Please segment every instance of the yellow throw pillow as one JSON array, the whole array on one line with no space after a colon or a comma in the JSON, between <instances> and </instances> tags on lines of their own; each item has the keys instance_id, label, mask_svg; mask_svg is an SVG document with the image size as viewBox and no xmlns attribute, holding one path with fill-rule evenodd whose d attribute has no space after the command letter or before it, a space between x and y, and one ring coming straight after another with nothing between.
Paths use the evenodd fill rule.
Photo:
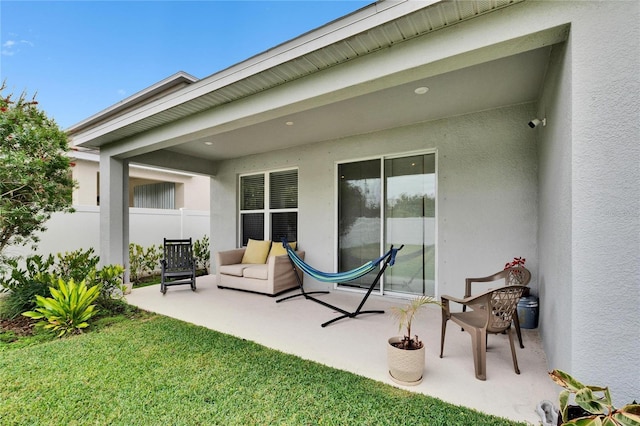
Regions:
<instances>
[{"instance_id":1,"label":"yellow throw pillow","mask_svg":"<svg viewBox=\"0 0 640 426\"><path fill-rule=\"evenodd\" d=\"M266 263L267 258L271 244L270 240L263 241L259 240L255 240L249 239L248 244L242 259L240 263L247 264L262 264Z\"/></svg>"},{"instance_id":2,"label":"yellow throw pillow","mask_svg":"<svg viewBox=\"0 0 640 426\"><path fill-rule=\"evenodd\" d=\"M282 242L274 242L271 247L268 257L276 256L285 255L287 254L286 250L283 245ZM296 249L297 242L289 242L289 246L294 250Z\"/></svg>"}]
</instances>

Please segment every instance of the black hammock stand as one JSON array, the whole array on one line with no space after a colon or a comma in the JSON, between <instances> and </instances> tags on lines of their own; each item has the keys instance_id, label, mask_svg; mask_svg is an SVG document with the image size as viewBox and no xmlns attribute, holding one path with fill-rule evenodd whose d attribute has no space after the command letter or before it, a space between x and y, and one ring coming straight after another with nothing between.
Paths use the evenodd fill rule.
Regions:
<instances>
[{"instance_id":1,"label":"black hammock stand","mask_svg":"<svg viewBox=\"0 0 640 426\"><path fill-rule=\"evenodd\" d=\"M319 271L309 265L302 260L289 245L286 239L283 238L282 243L288 254L296 278L298 282L300 293L276 300L277 303L297 297L301 296L316 303L339 312L341 315L320 325L325 327L335 322L345 318L354 318L362 314L384 313L384 310L361 310L388 266L393 266L397 253L405 246L403 245L396 249L392 246L384 255L375 260L370 261L358 268L346 272L330 273ZM298 270L300 270L317 280L323 282L334 283L351 281L361 277L374 270L381 262L384 262L375 279L370 285L366 293L355 311L351 312L311 296L317 294L329 294L329 291L315 291L309 292L305 291L302 281L298 274Z\"/></svg>"}]
</instances>

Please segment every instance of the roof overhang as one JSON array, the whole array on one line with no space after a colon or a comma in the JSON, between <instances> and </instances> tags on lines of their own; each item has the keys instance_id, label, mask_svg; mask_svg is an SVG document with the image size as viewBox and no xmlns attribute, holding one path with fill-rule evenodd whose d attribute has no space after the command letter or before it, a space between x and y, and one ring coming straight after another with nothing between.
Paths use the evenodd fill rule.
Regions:
<instances>
[{"instance_id":1,"label":"roof overhang","mask_svg":"<svg viewBox=\"0 0 640 426\"><path fill-rule=\"evenodd\" d=\"M406 124L535 100L546 70L550 45L565 41L568 29L563 25L533 34L518 34L517 29L509 28L512 38L505 39L503 24L476 24L476 18L516 4L521 1L495 0L455 2L420 1L378 2L229 68L198 81L191 79L183 88L141 101L135 96L68 129L73 143L80 146L98 148L108 145L113 155L157 164L164 156L167 167L171 162L168 157L181 154L184 160L214 161L242 156ZM413 90L417 85L431 87L424 97L414 95ZM483 31L477 41L471 38L477 31Z\"/></svg>"}]
</instances>

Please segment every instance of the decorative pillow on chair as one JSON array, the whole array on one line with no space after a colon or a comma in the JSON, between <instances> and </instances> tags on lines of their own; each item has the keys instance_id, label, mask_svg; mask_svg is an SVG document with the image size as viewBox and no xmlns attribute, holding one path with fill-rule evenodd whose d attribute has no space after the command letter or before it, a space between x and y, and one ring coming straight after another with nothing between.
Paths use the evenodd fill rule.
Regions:
<instances>
[{"instance_id":1,"label":"decorative pillow on chair","mask_svg":"<svg viewBox=\"0 0 640 426\"><path fill-rule=\"evenodd\" d=\"M283 245L282 242L274 242L271 247L268 257L276 256L285 255L287 254L286 250ZM297 243L295 242L289 242L289 246L294 250L296 250Z\"/></svg>"},{"instance_id":2,"label":"decorative pillow on chair","mask_svg":"<svg viewBox=\"0 0 640 426\"><path fill-rule=\"evenodd\" d=\"M247 264L262 264L266 263L267 258L271 244L270 240L263 241L259 240L255 240L249 239L248 244L242 259L240 263Z\"/></svg>"}]
</instances>

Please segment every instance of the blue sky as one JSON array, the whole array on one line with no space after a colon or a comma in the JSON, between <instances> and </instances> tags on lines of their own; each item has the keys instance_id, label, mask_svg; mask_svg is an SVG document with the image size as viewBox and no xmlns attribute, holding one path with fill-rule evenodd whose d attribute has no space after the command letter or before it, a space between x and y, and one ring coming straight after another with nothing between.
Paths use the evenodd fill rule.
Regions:
<instances>
[{"instance_id":1,"label":"blue sky","mask_svg":"<svg viewBox=\"0 0 640 426\"><path fill-rule=\"evenodd\" d=\"M0 5L0 79L8 84L3 94L26 92L31 98L36 92L40 107L64 129L179 71L184 71L198 78L203 78L374 2L353 0L343 1L219 1L21 1L1 0Z\"/></svg>"}]
</instances>

